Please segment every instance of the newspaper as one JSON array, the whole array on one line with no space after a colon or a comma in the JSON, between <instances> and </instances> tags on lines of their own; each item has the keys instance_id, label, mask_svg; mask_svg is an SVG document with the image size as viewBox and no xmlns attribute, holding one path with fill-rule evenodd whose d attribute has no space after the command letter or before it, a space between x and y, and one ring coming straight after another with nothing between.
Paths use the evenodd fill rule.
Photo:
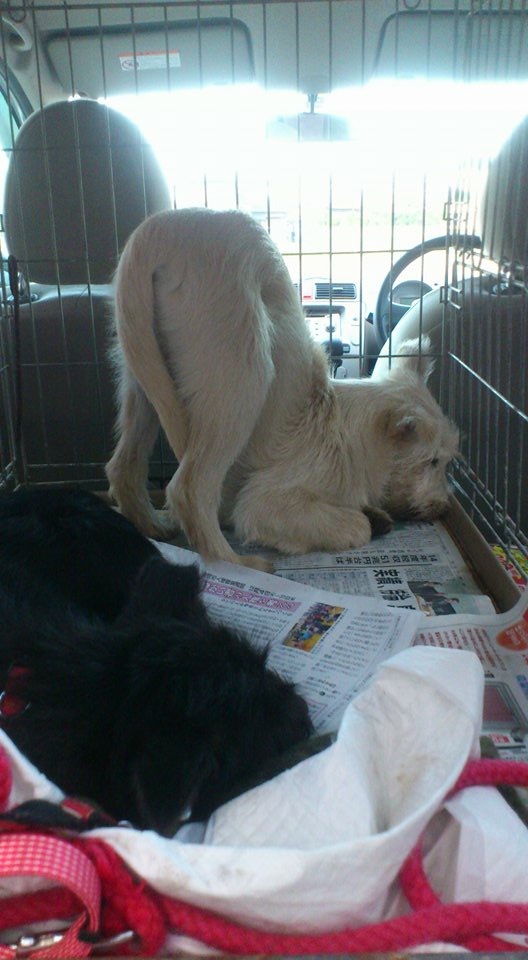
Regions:
<instances>
[{"instance_id":1,"label":"newspaper","mask_svg":"<svg viewBox=\"0 0 528 960\"><path fill-rule=\"evenodd\" d=\"M484 669L485 683L483 718L483 731L505 755L515 754L517 759L528 759L528 591L524 591L514 608L506 613L486 616L444 616L432 618L424 623L417 631L413 643L474 651L479 658Z\"/></svg>"},{"instance_id":2,"label":"newspaper","mask_svg":"<svg viewBox=\"0 0 528 960\"><path fill-rule=\"evenodd\" d=\"M379 663L408 646L419 643L474 651L481 662L486 676L483 729L503 753L510 751L528 760L528 590L524 593L515 608L504 614L496 614L490 599L481 595L446 529L439 522L404 524L364 548L346 553L283 557L274 554L275 575L265 574L242 566L223 563L204 564L204 598L212 615L242 629L256 645L269 647L269 664L295 683L307 701L317 733L336 730L347 704L371 678ZM167 544L157 544L169 559L181 562L201 562L191 551Z\"/></svg>"},{"instance_id":3,"label":"newspaper","mask_svg":"<svg viewBox=\"0 0 528 960\"><path fill-rule=\"evenodd\" d=\"M203 594L209 613L215 618L243 631L256 646L269 648L268 664L287 679L291 680L306 700L316 732L323 733L336 730L348 703L370 679L379 663L411 644L424 615L409 609L392 609L377 598L346 595L323 590L229 563L203 564L196 554L177 546L158 543L158 548L171 562L198 562L203 572Z\"/></svg>"},{"instance_id":4,"label":"newspaper","mask_svg":"<svg viewBox=\"0 0 528 960\"><path fill-rule=\"evenodd\" d=\"M481 592L467 568L461 555L445 527L440 521L428 522L396 523L392 531L373 540L365 547L341 553L313 553L306 555L286 556L256 548L246 548L235 541L231 541L239 553L257 553L267 556L273 561L275 574L305 584L339 593L377 597L390 606L419 610L428 616L461 613L491 613L495 610L491 599Z\"/></svg>"}]
</instances>

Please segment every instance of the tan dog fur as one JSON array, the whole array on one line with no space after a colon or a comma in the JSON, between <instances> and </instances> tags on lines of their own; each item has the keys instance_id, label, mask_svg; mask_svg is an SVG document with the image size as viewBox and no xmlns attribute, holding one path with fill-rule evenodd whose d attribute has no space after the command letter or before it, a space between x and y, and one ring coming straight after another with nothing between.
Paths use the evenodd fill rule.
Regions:
<instances>
[{"instance_id":1,"label":"tan dog fur","mask_svg":"<svg viewBox=\"0 0 528 960\"><path fill-rule=\"evenodd\" d=\"M390 373L378 380L330 380L326 358L311 338L296 291L279 252L264 229L243 212L191 209L155 214L136 229L126 245L116 273L115 316L119 378L118 446L106 468L112 494L123 512L147 535L165 539L180 524L193 548L204 557L261 566L259 558L237 556L220 529L219 511L232 519L238 537L289 553L344 550L365 545L374 532L390 529L391 516L433 518L447 506L446 466L457 452L458 434L425 386L432 365L424 355L430 344L424 339L405 343ZM166 488L166 510L154 511L147 490L147 463L160 423L180 465Z\"/></svg>"}]
</instances>

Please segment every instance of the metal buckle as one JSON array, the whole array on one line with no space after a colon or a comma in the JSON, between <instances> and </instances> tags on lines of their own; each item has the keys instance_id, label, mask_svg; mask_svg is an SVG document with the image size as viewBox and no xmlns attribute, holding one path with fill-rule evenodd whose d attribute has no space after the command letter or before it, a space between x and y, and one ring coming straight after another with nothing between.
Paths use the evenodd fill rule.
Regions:
<instances>
[{"instance_id":1,"label":"metal buckle","mask_svg":"<svg viewBox=\"0 0 528 960\"><path fill-rule=\"evenodd\" d=\"M28 957L34 951L50 948L60 943L68 932L69 928L64 928L60 930L51 930L38 933L23 933L16 939L3 944L13 949L15 957L20 958ZM96 954L116 946L131 942L136 937L135 930L127 930L105 938L96 932L92 933L80 931L77 935L78 940L88 943L92 946L92 953Z\"/></svg>"},{"instance_id":2,"label":"metal buckle","mask_svg":"<svg viewBox=\"0 0 528 960\"><path fill-rule=\"evenodd\" d=\"M113 947L132 942L136 938L136 934L134 930L127 930L108 937L103 937L97 933L90 933L85 931L78 934L78 939L83 942L91 944L92 948L91 953L96 954Z\"/></svg>"},{"instance_id":3,"label":"metal buckle","mask_svg":"<svg viewBox=\"0 0 528 960\"><path fill-rule=\"evenodd\" d=\"M6 945L14 949L16 957L24 957L28 956L35 950L43 949L51 947L61 942L65 935L66 930L58 931L49 931L33 934L27 933L21 934L16 940Z\"/></svg>"}]
</instances>

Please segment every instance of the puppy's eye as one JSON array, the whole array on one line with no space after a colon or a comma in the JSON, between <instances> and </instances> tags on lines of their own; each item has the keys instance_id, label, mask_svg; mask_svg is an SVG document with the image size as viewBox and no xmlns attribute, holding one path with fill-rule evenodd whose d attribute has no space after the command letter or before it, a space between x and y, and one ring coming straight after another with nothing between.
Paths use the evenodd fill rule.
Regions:
<instances>
[{"instance_id":1,"label":"puppy's eye","mask_svg":"<svg viewBox=\"0 0 528 960\"><path fill-rule=\"evenodd\" d=\"M430 465L432 468L436 468L439 464L439 458L434 458L430 461Z\"/></svg>"}]
</instances>

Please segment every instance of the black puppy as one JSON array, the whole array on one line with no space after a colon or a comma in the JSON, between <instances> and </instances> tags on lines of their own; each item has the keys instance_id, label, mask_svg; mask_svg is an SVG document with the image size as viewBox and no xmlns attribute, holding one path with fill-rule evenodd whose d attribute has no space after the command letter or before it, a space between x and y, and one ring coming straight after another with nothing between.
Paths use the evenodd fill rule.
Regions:
<instances>
[{"instance_id":1,"label":"black puppy","mask_svg":"<svg viewBox=\"0 0 528 960\"><path fill-rule=\"evenodd\" d=\"M114 817L170 836L184 819L203 819L271 760L312 733L306 704L290 685L266 666L266 656L229 628L211 622L200 595L200 576L196 567L170 564L129 522L92 494L77 490L22 489L0 499L0 690L4 690L0 724L27 757L67 793L92 798Z\"/></svg>"}]
</instances>

